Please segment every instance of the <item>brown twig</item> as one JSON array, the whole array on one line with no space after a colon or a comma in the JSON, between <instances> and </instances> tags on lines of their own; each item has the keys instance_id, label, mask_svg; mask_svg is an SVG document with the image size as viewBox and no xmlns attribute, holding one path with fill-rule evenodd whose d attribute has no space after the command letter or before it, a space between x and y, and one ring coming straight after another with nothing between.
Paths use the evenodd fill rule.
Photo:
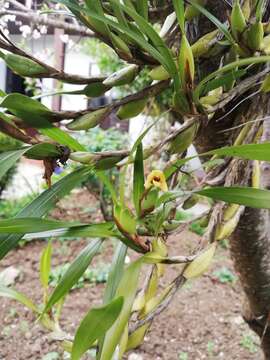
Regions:
<instances>
[{"instance_id":1,"label":"brown twig","mask_svg":"<svg viewBox=\"0 0 270 360\"><path fill-rule=\"evenodd\" d=\"M42 16L42 14L39 14L28 9L26 10L21 9L21 11L17 10L4 9L0 11L0 16L9 15L14 15L23 19L25 19L36 25L44 25L50 27L64 29L66 33L74 35L85 36L92 38L96 38L95 33L88 29L82 26L74 24L71 24L67 22L56 19L52 19Z\"/></svg>"},{"instance_id":2,"label":"brown twig","mask_svg":"<svg viewBox=\"0 0 270 360\"><path fill-rule=\"evenodd\" d=\"M25 143L32 144L36 142L29 136L25 134L19 129L11 124L5 121L0 118L0 131L11 137L16 139Z\"/></svg>"},{"instance_id":3,"label":"brown twig","mask_svg":"<svg viewBox=\"0 0 270 360\"><path fill-rule=\"evenodd\" d=\"M163 300L156 308L143 318L140 320L136 321L134 325L129 329L129 334L131 334L139 328L148 323L152 321L157 316L167 308L171 302L178 290L185 284L186 280L183 276L182 274L181 274L176 277L172 283L173 286L167 295Z\"/></svg>"},{"instance_id":4,"label":"brown twig","mask_svg":"<svg viewBox=\"0 0 270 360\"><path fill-rule=\"evenodd\" d=\"M166 81L161 81L155 84L146 87L142 90L134 94L125 97L119 100L117 100L108 105L109 104L99 107L90 107L85 110L80 111L76 112L72 111L54 112L54 115L50 122L58 122L64 120L73 119L86 114L105 107L110 107L111 111L115 110L121 106L126 104L130 102L142 99L146 97L152 97L157 95L167 88L170 82L169 80L164 80Z\"/></svg>"}]
</instances>

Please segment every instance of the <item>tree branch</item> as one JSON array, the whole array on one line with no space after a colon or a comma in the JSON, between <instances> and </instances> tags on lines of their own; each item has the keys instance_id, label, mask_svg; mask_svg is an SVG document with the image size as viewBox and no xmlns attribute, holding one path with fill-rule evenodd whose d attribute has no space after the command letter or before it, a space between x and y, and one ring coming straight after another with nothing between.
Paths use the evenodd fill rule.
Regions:
<instances>
[{"instance_id":1,"label":"tree branch","mask_svg":"<svg viewBox=\"0 0 270 360\"><path fill-rule=\"evenodd\" d=\"M0 48L4 49L14 54L20 55L33 61L41 65L45 70L43 74L39 74L31 77L36 78L53 78L63 82L75 84L88 84L96 82L101 82L106 78L102 77L87 78L71 74L68 74L64 72L60 71L36 58L30 54L23 50L19 48L6 37L0 29Z\"/></svg>"},{"instance_id":2,"label":"tree branch","mask_svg":"<svg viewBox=\"0 0 270 360\"><path fill-rule=\"evenodd\" d=\"M96 37L94 32L82 26L78 25L71 24L64 21L53 19L48 18L36 12L29 11L25 12L25 10L20 11L16 10L4 9L0 11L0 16L9 15L14 15L22 18L27 20L36 25L43 25L55 28L60 28L65 30L65 32L70 33L73 35L85 36L90 37Z\"/></svg>"},{"instance_id":3,"label":"tree branch","mask_svg":"<svg viewBox=\"0 0 270 360\"><path fill-rule=\"evenodd\" d=\"M150 322L157 316L167 308L170 304L178 290L185 284L186 280L183 276L184 275L180 274L175 279L172 284L173 285L171 289L167 295L159 305L152 311L142 319L136 322L135 323L129 330L129 334L131 334L137 330L137 329Z\"/></svg>"},{"instance_id":4,"label":"tree branch","mask_svg":"<svg viewBox=\"0 0 270 360\"><path fill-rule=\"evenodd\" d=\"M115 110L121 106L130 103L130 102L142 99L146 97L149 98L157 95L163 91L169 86L170 80L164 80L152 85L150 85L138 92L127 96L119 100L114 101L110 104L105 105L100 107L90 107L84 110L75 112L73 111L68 111L54 112L54 115L50 122L58 122L64 120L73 119L86 114L102 108L110 107L111 111Z\"/></svg>"}]
</instances>

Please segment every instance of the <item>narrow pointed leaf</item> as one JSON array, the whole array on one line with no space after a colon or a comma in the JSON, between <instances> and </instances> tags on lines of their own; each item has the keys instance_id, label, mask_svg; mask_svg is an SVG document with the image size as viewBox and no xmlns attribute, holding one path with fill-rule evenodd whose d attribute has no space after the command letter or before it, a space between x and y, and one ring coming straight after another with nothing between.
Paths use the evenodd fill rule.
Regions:
<instances>
[{"instance_id":1,"label":"narrow pointed leaf","mask_svg":"<svg viewBox=\"0 0 270 360\"><path fill-rule=\"evenodd\" d=\"M225 202L230 203L238 204L254 208L261 208L270 209L270 191L268 190L257 189L248 187L215 187L195 192L198 194L212 198L216 200L220 200Z\"/></svg>"},{"instance_id":2,"label":"narrow pointed leaf","mask_svg":"<svg viewBox=\"0 0 270 360\"><path fill-rule=\"evenodd\" d=\"M226 25L220 22L219 19L218 19L205 8L200 5L194 0L188 0L188 2L192 5L200 12L207 17L210 21L216 25L216 26L224 35L231 44L235 44L233 43L235 42Z\"/></svg>"},{"instance_id":3,"label":"narrow pointed leaf","mask_svg":"<svg viewBox=\"0 0 270 360\"><path fill-rule=\"evenodd\" d=\"M120 233L116 230L113 222L105 222L107 223L88 224L90 225L75 226L71 228L65 228L42 232L38 233L28 234L23 237L26 240L38 239L54 237L53 238L63 237L66 238L80 237L83 238L102 238L119 237Z\"/></svg>"},{"instance_id":4,"label":"narrow pointed leaf","mask_svg":"<svg viewBox=\"0 0 270 360\"><path fill-rule=\"evenodd\" d=\"M125 271L123 275L116 293L115 297L124 296L124 304L121 312L117 320L111 328L107 333L105 337L103 345L101 350L100 360L111 360L117 345L120 341L125 328L128 322L136 293L138 284L139 275L142 263L141 258L131 264Z\"/></svg>"},{"instance_id":5,"label":"narrow pointed leaf","mask_svg":"<svg viewBox=\"0 0 270 360\"><path fill-rule=\"evenodd\" d=\"M148 20L148 0L137 0L137 10L140 15L147 20Z\"/></svg>"},{"instance_id":6,"label":"narrow pointed leaf","mask_svg":"<svg viewBox=\"0 0 270 360\"><path fill-rule=\"evenodd\" d=\"M52 249L52 245L51 240L47 245L42 252L41 258L40 261L40 281L44 288L47 288L49 280L49 276L51 268L51 259Z\"/></svg>"},{"instance_id":7,"label":"narrow pointed leaf","mask_svg":"<svg viewBox=\"0 0 270 360\"><path fill-rule=\"evenodd\" d=\"M7 171L14 165L27 150L29 148L24 148L24 149L9 151L5 152L0 154L0 179L4 176Z\"/></svg>"},{"instance_id":8,"label":"narrow pointed leaf","mask_svg":"<svg viewBox=\"0 0 270 360\"><path fill-rule=\"evenodd\" d=\"M111 327L118 317L121 311L123 304L123 297L119 297L110 303L104 306L99 308L95 308L91 309L81 322L76 332L72 349L71 360L80 360L82 356L93 344L97 339L105 335L106 333Z\"/></svg>"},{"instance_id":9,"label":"narrow pointed leaf","mask_svg":"<svg viewBox=\"0 0 270 360\"><path fill-rule=\"evenodd\" d=\"M19 234L30 233L34 233L52 230L72 227L76 227L83 226L82 224L59 221L45 219L35 218L17 218L0 220L0 233Z\"/></svg>"},{"instance_id":10,"label":"narrow pointed leaf","mask_svg":"<svg viewBox=\"0 0 270 360\"><path fill-rule=\"evenodd\" d=\"M240 67L253 64L266 63L270 61L270 56L258 56L256 57L246 58L242 59L232 62L213 72L207 76L199 83L194 92L194 93L193 97L195 102L198 103L200 95L201 95L206 84L211 80L222 74L237 68Z\"/></svg>"},{"instance_id":11,"label":"narrow pointed leaf","mask_svg":"<svg viewBox=\"0 0 270 360\"><path fill-rule=\"evenodd\" d=\"M49 189L45 191L19 212L16 218L31 217L41 217L45 215L49 210L51 210L58 201L67 194L77 185L78 185L86 178L90 175L92 171L92 167L82 167L77 169L73 173L69 174L55 184ZM23 236L23 234L2 234L0 237L0 260L12 249L17 245L19 241Z\"/></svg>"},{"instance_id":12,"label":"narrow pointed leaf","mask_svg":"<svg viewBox=\"0 0 270 360\"><path fill-rule=\"evenodd\" d=\"M124 269L125 259L127 252L127 247L124 243L119 243L116 248L113 260L108 278L106 285L103 301L104 304L106 304L113 299L121 278L122 278L123 273Z\"/></svg>"},{"instance_id":13,"label":"narrow pointed leaf","mask_svg":"<svg viewBox=\"0 0 270 360\"><path fill-rule=\"evenodd\" d=\"M37 313L39 312L39 311L36 305L27 297L25 295L10 288L0 285L0 297L6 297L15 300L19 302L25 306L29 309Z\"/></svg>"},{"instance_id":14,"label":"narrow pointed leaf","mask_svg":"<svg viewBox=\"0 0 270 360\"><path fill-rule=\"evenodd\" d=\"M185 16L184 5L184 1L182 0L173 0L173 3L176 14L178 21L181 32L183 35L185 32Z\"/></svg>"},{"instance_id":15,"label":"narrow pointed leaf","mask_svg":"<svg viewBox=\"0 0 270 360\"><path fill-rule=\"evenodd\" d=\"M52 119L53 113L45 106L38 101L21 94L17 93L12 93L3 98L4 99L0 102L0 106L6 108L12 112L12 113L20 118L29 125L39 130L42 134L47 136L60 144L65 145L69 147L74 150L81 151L85 151L85 148L66 132L54 126L49 120Z\"/></svg>"},{"instance_id":16,"label":"narrow pointed leaf","mask_svg":"<svg viewBox=\"0 0 270 360\"><path fill-rule=\"evenodd\" d=\"M30 158L39 159L54 157L56 158L61 155L60 151L56 146L52 144L48 144L44 143L45 144L38 144L31 147L29 146L16 150L7 151L0 154L0 180L4 176L7 171L19 160L21 156L25 155Z\"/></svg>"},{"instance_id":17,"label":"narrow pointed leaf","mask_svg":"<svg viewBox=\"0 0 270 360\"><path fill-rule=\"evenodd\" d=\"M144 191L144 175L143 154L143 148L142 143L140 143L137 148L134 164L133 185L133 200L137 215L139 216L140 212L140 200L142 195Z\"/></svg>"},{"instance_id":18,"label":"narrow pointed leaf","mask_svg":"<svg viewBox=\"0 0 270 360\"><path fill-rule=\"evenodd\" d=\"M93 258L97 253L102 243L102 240L97 240L94 242L92 242L85 248L82 251L77 257L71 264L56 287L53 292L50 296L46 305L43 311L44 314L49 311L52 307L55 304L68 293L71 288L76 284L79 279L84 273L91 262Z\"/></svg>"}]
</instances>

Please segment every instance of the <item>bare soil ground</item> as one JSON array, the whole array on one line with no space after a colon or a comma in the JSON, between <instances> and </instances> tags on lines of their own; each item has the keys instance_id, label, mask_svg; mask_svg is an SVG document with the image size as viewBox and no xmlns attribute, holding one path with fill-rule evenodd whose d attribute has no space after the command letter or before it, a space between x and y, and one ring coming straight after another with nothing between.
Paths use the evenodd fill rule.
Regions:
<instances>
[{"instance_id":1,"label":"bare soil ground","mask_svg":"<svg viewBox=\"0 0 270 360\"><path fill-rule=\"evenodd\" d=\"M242 290L238 281L221 283L221 278L214 275L215 271L225 268L233 273L233 269L228 250L220 248L210 271L203 277L187 284L177 293L171 306L155 320L142 346L131 353L139 355L138 360L190 360L213 359L240 360L261 360L262 356L259 346L259 340L249 329L241 317ZM23 306L9 299L0 298L0 360L24 360L28 359L41 360L45 355L54 351L59 353L59 359L65 358L58 343L51 340L48 335L35 320L34 316ZM38 274L40 253L45 245L44 241L33 241L13 251L0 263L0 271L7 267L12 265L21 270L21 274L14 287L38 303L42 300L42 293ZM63 311L61 324L64 329L72 333L85 313L91 306L100 304L104 287L104 284L92 285L86 283L84 288L73 290L67 298ZM101 217L98 209L93 208L93 198L84 192L65 199L54 212L54 217L64 219L97 220ZM88 240L70 240L68 241L54 241L53 267L72 260L85 245ZM169 240L170 251L172 255L187 253L198 242L199 237L190 232L186 231ZM113 250L113 245L109 240L104 246L101 253L95 258L93 265L110 262ZM178 266L172 265L167 267L166 274L161 283L166 284L177 275Z\"/></svg>"}]
</instances>

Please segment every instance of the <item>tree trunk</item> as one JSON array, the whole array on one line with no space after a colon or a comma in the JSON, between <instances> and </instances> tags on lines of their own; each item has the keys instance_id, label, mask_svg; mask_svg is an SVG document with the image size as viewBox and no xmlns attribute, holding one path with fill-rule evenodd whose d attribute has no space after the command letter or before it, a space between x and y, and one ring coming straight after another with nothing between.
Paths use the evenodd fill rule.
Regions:
<instances>
[{"instance_id":1,"label":"tree trunk","mask_svg":"<svg viewBox=\"0 0 270 360\"><path fill-rule=\"evenodd\" d=\"M246 208L237 228L231 239L231 253L234 260L235 267L239 275L247 300L245 304L243 315L245 319L250 326L262 339L262 347L265 355L265 359L270 359L270 330L268 324L269 320L270 302L270 214L269 210L261 209ZM265 96L263 101L258 101L256 114L252 118L260 118L269 115L270 105L270 99ZM260 166L261 172L261 178L260 180L262 188L270 188L270 164L262 162ZM263 132L261 140L262 142L270 140L270 135L269 122L265 121L263 125Z\"/></svg>"},{"instance_id":2,"label":"tree trunk","mask_svg":"<svg viewBox=\"0 0 270 360\"><path fill-rule=\"evenodd\" d=\"M240 219L238 226L231 239L230 251L245 294L245 302L243 312L244 319L249 324L250 328L258 334L262 340L262 347L266 360L270 359L270 329L268 326L270 306L270 211L263 209L246 208ZM270 100L268 95L259 95L252 101L247 102L233 117L234 124L263 118L270 114ZM206 151L218 147L227 145L234 140L223 136L220 132L222 127L213 120L208 124L207 129L203 129L196 140L200 151ZM232 185L251 186L251 179L252 161L233 159L228 168L225 183L228 186ZM261 188L270 188L270 164L261 161L260 167L261 171ZM261 142L270 141L270 122L264 121ZM222 205L218 204L216 208L218 216L213 214L211 220L214 224L210 232L214 233L214 226L220 219L218 212L222 209ZM247 140L249 143L263 121L259 121L252 126L254 126L253 133ZM232 125L232 116L223 122L223 129L228 128L228 123ZM235 168L236 173L232 174ZM207 137L203 136L207 133Z\"/></svg>"}]
</instances>

